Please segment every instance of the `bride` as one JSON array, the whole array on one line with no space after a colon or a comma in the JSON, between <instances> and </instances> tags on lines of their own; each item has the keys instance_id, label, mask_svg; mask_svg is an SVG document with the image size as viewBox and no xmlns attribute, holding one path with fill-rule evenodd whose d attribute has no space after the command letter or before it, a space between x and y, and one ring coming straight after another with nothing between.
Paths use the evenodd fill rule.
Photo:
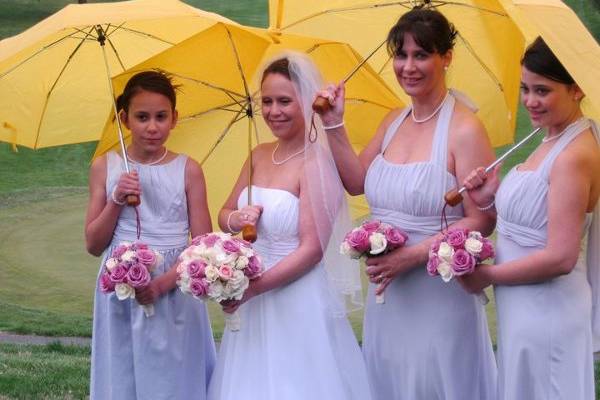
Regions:
<instances>
[{"instance_id":1,"label":"bride","mask_svg":"<svg viewBox=\"0 0 600 400\"><path fill-rule=\"evenodd\" d=\"M219 216L219 224L224 231L237 233L246 225L256 225L258 234L254 247L263 259L265 271L261 277L251 282L242 300L223 304L224 312L239 311L242 322L241 331L225 332L209 390L209 400L251 400L324 398L335 400L370 400L366 371L360 349L346 316L346 299L355 306L361 297L358 265L340 257L337 250L345 232L351 228L343 189L319 119L311 123L311 103L322 82L317 69L309 59L297 53L286 53L267 65L262 74L261 89L262 115L277 141L259 145L253 150L252 181L253 205L247 205L247 190L248 162L244 166L237 181Z\"/></svg>"}]
</instances>

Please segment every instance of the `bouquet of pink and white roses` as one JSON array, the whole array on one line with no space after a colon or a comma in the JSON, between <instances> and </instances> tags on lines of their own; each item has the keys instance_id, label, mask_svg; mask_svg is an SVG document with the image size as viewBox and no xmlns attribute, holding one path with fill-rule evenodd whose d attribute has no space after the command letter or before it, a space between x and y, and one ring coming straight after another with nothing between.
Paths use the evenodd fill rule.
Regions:
<instances>
[{"instance_id":1,"label":"bouquet of pink and white roses","mask_svg":"<svg viewBox=\"0 0 600 400\"><path fill-rule=\"evenodd\" d=\"M354 259L358 259L362 257L372 257L386 254L404 245L408 239L408 235L401 230L389 224L376 220L364 221L359 227L358 227L347 233L343 241L340 246L340 253ZM376 297L376 303L384 303L383 294Z\"/></svg>"},{"instance_id":2,"label":"bouquet of pink and white roses","mask_svg":"<svg viewBox=\"0 0 600 400\"><path fill-rule=\"evenodd\" d=\"M183 293L189 294L199 299L209 299L219 303L225 300L241 300L250 280L259 277L263 270L261 259L252 248L249 242L233 237L228 233L214 232L196 237L192 240L192 244L180 254L177 270L179 277L177 283ZM240 330L240 321L237 312L232 314L226 314L226 324L230 330L235 331Z\"/></svg>"},{"instance_id":3,"label":"bouquet of pink and white roses","mask_svg":"<svg viewBox=\"0 0 600 400\"><path fill-rule=\"evenodd\" d=\"M135 289L147 286L151 280L151 273L159 262L162 257L159 253L151 249L145 244L141 242L121 242L113 251L110 257L105 261L103 269L99 279L100 290L104 293L109 293L114 292L119 300L125 300L129 298L135 298ZM154 307L151 303L150 305L141 305L147 318L154 315Z\"/></svg>"},{"instance_id":4,"label":"bouquet of pink and white roses","mask_svg":"<svg viewBox=\"0 0 600 400\"><path fill-rule=\"evenodd\" d=\"M429 259L427 265L427 272L432 276L440 275L445 282L449 282L453 277L468 274L473 272L477 265L496 256L492 242L477 231L471 231L459 228L450 230L445 233L443 238L434 242L431 247L429 253ZM489 301L484 293L480 293L480 298L485 303Z\"/></svg>"}]
</instances>

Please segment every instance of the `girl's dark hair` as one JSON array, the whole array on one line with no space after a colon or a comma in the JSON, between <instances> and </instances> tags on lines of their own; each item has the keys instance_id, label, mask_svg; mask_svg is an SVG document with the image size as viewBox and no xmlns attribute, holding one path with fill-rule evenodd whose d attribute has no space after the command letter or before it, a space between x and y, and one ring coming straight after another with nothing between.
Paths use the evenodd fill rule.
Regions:
<instances>
[{"instance_id":1,"label":"girl's dark hair","mask_svg":"<svg viewBox=\"0 0 600 400\"><path fill-rule=\"evenodd\" d=\"M280 74L284 76L291 81L291 78L289 70L289 60L286 58L282 58L274 61L270 64L267 67L262 73L261 84L269 74L275 73Z\"/></svg>"},{"instance_id":2,"label":"girl's dark hair","mask_svg":"<svg viewBox=\"0 0 600 400\"><path fill-rule=\"evenodd\" d=\"M549 79L560 83L569 85L575 83L575 81L544 41L541 37L537 37L535 41L530 45L527 48L521 60L521 65L528 69L530 71Z\"/></svg>"},{"instance_id":3,"label":"girl's dark hair","mask_svg":"<svg viewBox=\"0 0 600 400\"><path fill-rule=\"evenodd\" d=\"M116 99L118 111L123 110L127 113L130 105L131 99L133 97L142 90L155 93L162 94L170 100L172 106L172 110L175 110L176 104L176 86L172 83L171 78L166 72L151 70L149 71L144 71L136 74L130 78L125 87L122 94Z\"/></svg>"},{"instance_id":4,"label":"girl's dark hair","mask_svg":"<svg viewBox=\"0 0 600 400\"><path fill-rule=\"evenodd\" d=\"M412 35L417 44L429 53L437 53L443 56L454 47L455 40L457 32L453 24L450 23L443 14L436 10L430 9L414 9L401 16L397 23L393 26L388 34L387 41L388 54L395 57L402 48L405 35L408 34Z\"/></svg>"}]
</instances>

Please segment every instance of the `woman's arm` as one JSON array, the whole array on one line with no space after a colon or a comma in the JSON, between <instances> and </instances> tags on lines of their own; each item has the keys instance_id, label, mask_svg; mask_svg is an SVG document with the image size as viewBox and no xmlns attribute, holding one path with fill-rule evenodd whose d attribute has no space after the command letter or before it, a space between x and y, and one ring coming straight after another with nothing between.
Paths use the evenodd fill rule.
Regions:
<instances>
[{"instance_id":1,"label":"woman's arm","mask_svg":"<svg viewBox=\"0 0 600 400\"><path fill-rule=\"evenodd\" d=\"M116 224L123 206L116 204L113 200L106 201L107 196L105 187L106 183L106 157L104 156L95 160L91 166L89 178L89 189L90 193L86 218L85 229L86 247L88 252L95 256L100 256L106 247L110 244ZM126 195L131 194L141 195L137 174L134 170L131 174L123 174L119 180L115 190L115 198L120 202L124 202Z\"/></svg>"},{"instance_id":2,"label":"woman's arm","mask_svg":"<svg viewBox=\"0 0 600 400\"><path fill-rule=\"evenodd\" d=\"M390 123L398 116L400 110L392 110L384 119L378 128L374 136L360 154L361 155L357 156L349 140L345 126L326 130L328 140L340 177L347 192L352 195L359 195L364 193L364 182L367 169L380 151L385 133ZM319 92L323 95L332 94L333 98L333 105L331 109L321 115L324 126L335 126L343 122L345 93L343 83L337 86L330 86L328 91Z\"/></svg>"}]
</instances>

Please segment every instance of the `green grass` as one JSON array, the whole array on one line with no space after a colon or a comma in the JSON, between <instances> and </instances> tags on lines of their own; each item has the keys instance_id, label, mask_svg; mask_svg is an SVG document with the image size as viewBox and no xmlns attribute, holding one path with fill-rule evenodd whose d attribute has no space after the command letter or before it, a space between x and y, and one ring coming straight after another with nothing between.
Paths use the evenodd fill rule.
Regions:
<instances>
[{"instance_id":1,"label":"green grass","mask_svg":"<svg viewBox=\"0 0 600 400\"><path fill-rule=\"evenodd\" d=\"M51 343L43 346L35 345L22 345L0 344L0 399L30 400L39 399L56 400L85 399L89 391L90 357L90 351L89 347L64 346L58 343Z\"/></svg>"}]
</instances>

